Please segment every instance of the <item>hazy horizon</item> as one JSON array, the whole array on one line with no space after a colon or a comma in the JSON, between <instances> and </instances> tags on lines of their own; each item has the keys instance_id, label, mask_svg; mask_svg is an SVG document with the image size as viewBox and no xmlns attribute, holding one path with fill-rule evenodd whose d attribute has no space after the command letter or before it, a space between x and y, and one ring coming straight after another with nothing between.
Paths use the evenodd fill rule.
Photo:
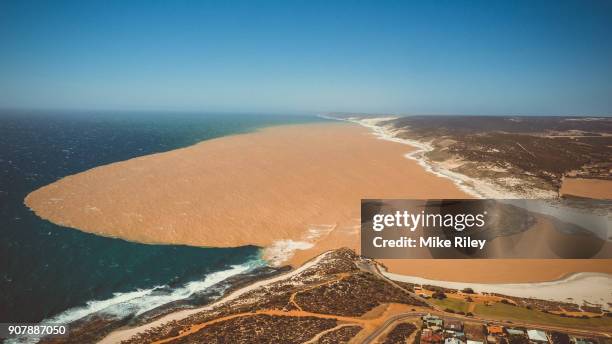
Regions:
<instances>
[{"instance_id":1,"label":"hazy horizon","mask_svg":"<svg viewBox=\"0 0 612 344\"><path fill-rule=\"evenodd\" d=\"M337 112L384 113L403 115L547 115L612 116L612 6L612 2L597 1L427 2L380 2L184 1L175 2L65 1L52 2L5 1L0 4L0 40L3 46L0 62L0 109L67 111L131 111L308 114Z\"/></svg>"},{"instance_id":2,"label":"hazy horizon","mask_svg":"<svg viewBox=\"0 0 612 344\"><path fill-rule=\"evenodd\" d=\"M480 113L402 113L380 112L344 111L323 111L319 112L303 111L242 111L222 110L214 111L203 109L184 110L172 109L148 109L136 108L132 109L90 108L21 108L17 107L7 108L0 107L0 115L14 112L24 113L53 114L57 113L66 114L83 114L85 113L98 115L115 114L137 114L141 113L144 115L156 114L161 115L260 115L283 116L321 116L346 115L350 114L368 116L392 116L399 117L422 116L454 116L477 117L606 117L604 118L612 117L612 113L600 114L584 114L526 113L498 113L494 114Z\"/></svg>"}]
</instances>

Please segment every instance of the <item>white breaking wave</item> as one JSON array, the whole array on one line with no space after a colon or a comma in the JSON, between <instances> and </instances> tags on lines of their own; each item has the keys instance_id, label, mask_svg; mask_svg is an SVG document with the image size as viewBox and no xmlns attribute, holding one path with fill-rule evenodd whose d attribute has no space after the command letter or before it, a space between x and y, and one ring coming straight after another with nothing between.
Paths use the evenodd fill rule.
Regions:
<instances>
[{"instance_id":1,"label":"white breaking wave","mask_svg":"<svg viewBox=\"0 0 612 344\"><path fill-rule=\"evenodd\" d=\"M97 313L120 318L130 315L139 315L163 305L172 302L186 299L195 293L203 291L214 286L230 277L250 271L257 267L265 266L265 262L259 259L255 259L239 265L234 265L229 269L211 273L201 280L193 281L186 283L182 287L170 289L166 286L158 286L148 289L140 289L135 291L120 293L114 293L113 297L105 300L96 300L88 301L85 306L69 309L51 318L43 320L43 323L54 324L67 324L93 314Z\"/></svg>"},{"instance_id":2,"label":"white breaking wave","mask_svg":"<svg viewBox=\"0 0 612 344\"><path fill-rule=\"evenodd\" d=\"M440 177L450 179L459 189L476 198L483 198L496 199L520 207L525 207L519 202L513 202L512 199L536 199L547 200L549 202L529 203L528 211L552 216L566 222L572 223L584 227L584 223L595 224L587 227L599 238L612 241L611 237L612 229L610 225L611 221L607 214L601 215L593 213L587 213L563 204L556 199L556 194L550 191L533 189L528 193L520 193L510 191L485 180L476 179L450 170L426 158L425 154L433 150L433 146L428 143L410 139L397 138L397 132L380 124L385 121L396 119L398 117L384 117L368 118L350 117L343 119L320 115L322 118L353 122L370 129L377 138L385 140L409 145L417 149L405 155L405 157L415 161L428 172Z\"/></svg>"},{"instance_id":3,"label":"white breaking wave","mask_svg":"<svg viewBox=\"0 0 612 344\"><path fill-rule=\"evenodd\" d=\"M272 266L279 266L291 258L296 250L306 250L311 248L315 245L313 243L305 241L295 241L290 239L288 240L282 240L276 241L270 246L265 249L264 253L264 257L269 261Z\"/></svg>"},{"instance_id":4,"label":"white breaking wave","mask_svg":"<svg viewBox=\"0 0 612 344\"><path fill-rule=\"evenodd\" d=\"M148 289L139 289L131 292L115 293L110 299L88 301L85 306L72 308L50 318L43 320L40 324L57 325L62 324L66 325L93 314L99 314L114 317L119 319L131 315L139 315L163 305L176 301L183 300L198 292L211 288L229 278L252 270L258 267L266 266L266 262L260 259L254 259L239 265L234 265L226 270L211 273L202 280L192 281L178 288L170 289L166 286L158 286ZM7 339L6 344L24 344L37 343L39 338L21 337L17 339Z\"/></svg>"},{"instance_id":5,"label":"white breaking wave","mask_svg":"<svg viewBox=\"0 0 612 344\"><path fill-rule=\"evenodd\" d=\"M296 250L307 250L313 247L316 243L324 238L336 228L337 224L311 224L306 232L303 233L300 240L294 240L288 239L278 240L274 242L270 246L265 248L264 253L264 258L273 266L280 266L286 263L290 258L294 256Z\"/></svg>"},{"instance_id":6,"label":"white breaking wave","mask_svg":"<svg viewBox=\"0 0 612 344\"><path fill-rule=\"evenodd\" d=\"M415 140L398 138L395 134L378 124L382 121L396 119L389 116L389 118L372 118L366 119L350 118L348 120L368 128L380 139L393 142L405 144L417 148L412 152L406 154L405 157L415 161L428 172L440 177L450 179L461 190L477 198L506 198L500 197L500 194L491 190L484 190L468 185L473 183L469 183L471 178L448 170L438 168L432 165L424 156L424 154L433 150L433 147L429 144Z\"/></svg>"},{"instance_id":7,"label":"white breaking wave","mask_svg":"<svg viewBox=\"0 0 612 344\"><path fill-rule=\"evenodd\" d=\"M135 335L164 324L171 321L178 321L194 314L205 311L209 311L226 303L235 300L252 291L258 288L264 287L283 280L290 280L319 263L323 259L332 251L327 251L307 262L298 268L286 273L270 278L258 281L235 291L219 300L205 306L193 309L178 311L164 316L146 324L137 327L113 331L99 342L99 344L105 344L118 343L128 339Z\"/></svg>"}]
</instances>

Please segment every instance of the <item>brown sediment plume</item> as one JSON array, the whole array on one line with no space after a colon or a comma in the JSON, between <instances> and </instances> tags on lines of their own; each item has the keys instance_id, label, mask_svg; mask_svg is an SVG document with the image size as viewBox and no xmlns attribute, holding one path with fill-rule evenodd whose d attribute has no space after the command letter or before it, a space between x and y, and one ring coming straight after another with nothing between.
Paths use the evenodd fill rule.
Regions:
<instances>
[{"instance_id":1,"label":"brown sediment plume","mask_svg":"<svg viewBox=\"0 0 612 344\"><path fill-rule=\"evenodd\" d=\"M213 247L233 247L247 245L269 246L268 257L297 266L323 251L344 246L359 249L360 198L469 198L449 180L426 172L416 162L403 157L413 149L404 144L377 139L365 128L349 123L324 123L272 127L250 133L213 139L185 148L136 158L99 167L64 178L29 194L24 202L39 216L57 224L96 234L147 243L180 244ZM521 262L512 266L518 279L540 280L555 279L561 272L586 271L612 272L612 267L584 261L575 263L566 271L558 266L565 263L551 261L527 267ZM414 264L400 261L387 263L392 272L418 274L431 278L439 270L438 278L448 279L447 274L456 263L443 261L420 261ZM495 262L470 261L461 263L462 281L494 279L496 275L469 267L498 266ZM288 249L296 245L303 248L291 256ZM419 270L424 262L429 268Z\"/></svg>"},{"instance_id":2,"label":"brown sediment plume","mask_svg":"<svg viewBox=\"0 0 612 344\"><path fill-rule=\"evenodd\" d=\"M25 202L38 215L55 223L102 235L149 243L170 243L203 246L231 247L251 244L267 247L281 239L303 240L310 229L329 226L339 229L359 224L360 199L376 197L394 198L417 197L467 197L448 180L425 173L418 165L402 156L411 150L409 146L375 139L367 129L351 124L334 123L271 127L257 132L210 140L185 148L136 158L99 167L61 179L28 195Z\"/></svg>"}]
</instances>

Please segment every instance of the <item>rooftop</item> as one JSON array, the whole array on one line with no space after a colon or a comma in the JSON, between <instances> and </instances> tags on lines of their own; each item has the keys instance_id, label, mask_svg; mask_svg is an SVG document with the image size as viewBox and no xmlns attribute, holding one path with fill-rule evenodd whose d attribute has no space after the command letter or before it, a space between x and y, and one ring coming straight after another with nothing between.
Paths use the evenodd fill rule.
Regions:
<instances>
[{"instance_id":1,"label":"rooftop","mask_svg":"<svg viewBox=\"0 0 612 344\"><path fill-rule=\"evenodd\" d=\"M545 332L538 330L528 330L527 333L528 337L530 340L539 341L548 342L548 339Z\"/></svg>"},{"instance_id":2,"label":"rooftop","mask_svg":"<svg viewBox=\"0 0 612 344\"><path fill-rule=\"evenodd\" d=\"M487 330L488 334L504 334L504 330L503 326L495 325L489 325L491 326L487 326Z\"/></svg>"}]
</instances>

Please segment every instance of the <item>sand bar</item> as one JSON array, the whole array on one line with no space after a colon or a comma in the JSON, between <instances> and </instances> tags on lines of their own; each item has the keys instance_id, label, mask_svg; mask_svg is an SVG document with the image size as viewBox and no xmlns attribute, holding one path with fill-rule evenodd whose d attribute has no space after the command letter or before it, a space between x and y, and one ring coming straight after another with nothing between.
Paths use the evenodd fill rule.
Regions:
<instances>
[{"instance_id":1,"label":"sand bar","mask_svg":"<svg viewBox=\"0 0 612 344\"><path fill-rule=\"evenodd\" d=\"M378 139L367 129L354 124L335 122L272 127L250 133L209 140L186 148L140 157L95 168L60 180L31 193L24 202L38 215L58 224L101 235L148 243L167 243L214 247L229 247L255 245L268 248L267 258L278 263L289 263L296 267L323 251L344 246L358 249L360 198L469 198L467 194L457 188L451 180L428 173L414 161L404 158L413 148L405 144ZM422 260L418 261L385 261L391 272L410 274L431 278L458 280L482 282L508 281L509 275L515 281L540 281L554 279L572 272L612 272L612 265L607 261L567 261L537 261L527 267L520 261L469 261L455 262Z\"/></svg>"}]
</instances>

